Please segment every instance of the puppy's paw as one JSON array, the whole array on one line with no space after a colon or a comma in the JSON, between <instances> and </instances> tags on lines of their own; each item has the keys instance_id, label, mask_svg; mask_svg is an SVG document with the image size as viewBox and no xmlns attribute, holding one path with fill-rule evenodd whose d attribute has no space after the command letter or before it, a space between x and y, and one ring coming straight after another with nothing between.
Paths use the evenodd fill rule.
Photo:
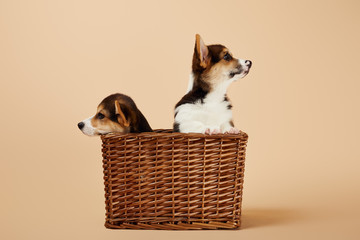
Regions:
<instances>
[{"instance_id":1,"label":"puppy's paw","mask_svg":"<svg viewBox=\"0 0 360 240\"><path fill-rule=\"evenodd\" d=\"M230 129L225 132L225 134L239 134L240 132L241 131L236 128L232 127Z\"/></svg>"},{"instance_id":2,"label":"puppy's paw","mask_svg":"<svg viewBox=\"0 0 360 240\"><path fill-rule=\"evenodd\" d=\"M208 135L221 134L221 130L217 128L206 128L205 133L206 134Z\"/></svg>"}]
</instances>

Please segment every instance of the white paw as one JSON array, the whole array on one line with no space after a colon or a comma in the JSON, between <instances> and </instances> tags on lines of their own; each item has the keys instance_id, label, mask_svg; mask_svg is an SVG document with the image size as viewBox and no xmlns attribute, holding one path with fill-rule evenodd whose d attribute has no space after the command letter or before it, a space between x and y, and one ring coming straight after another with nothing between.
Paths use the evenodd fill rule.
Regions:
<instances>
[{"instance_id":1,"label":"white paw","mask_svg":"<svg viewBox=\"0 0 360 240\"><path fill-rule=\"evenodd\" d=\"M217 128L206 128L205 133L205 134L212 135L217 134L221 134L221 130Z\"/></svg>"},{"instance_id":2,"label":"white paw","mask_svg":"<svg viewBox=\"0 0 360 240\"><path fill-rule=\"evenodd\" d=\"M239 134L240 132L241 131L236 128L232 127L226 131L225 134Z\"/></svg>"}]
</instances>

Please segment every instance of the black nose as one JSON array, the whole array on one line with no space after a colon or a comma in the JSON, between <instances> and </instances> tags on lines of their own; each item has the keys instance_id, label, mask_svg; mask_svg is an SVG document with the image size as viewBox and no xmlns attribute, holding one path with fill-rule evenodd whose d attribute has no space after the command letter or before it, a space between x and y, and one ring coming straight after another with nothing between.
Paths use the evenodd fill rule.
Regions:
<instances>
[{"instance_id":1,"label":"black nose","mask_svg":"<svg viewBox=\"0 0 360 240\"><path fill-rule=\"evenodd\" d=\"M249 69L252 65L252 62L250 60L246 60L245 63L247 67L248 65Z\"/></svg>"},{"instance_id":2,"label":"black nose","mask_svg":"<svg viewBox=\"0 0 360 240\"><path fill-rule=\"evenodd\" d=\"M78 128L81 130L84 126L85 124L83 122L79 122L78 124Z\"/></svg>"}]
</instances>

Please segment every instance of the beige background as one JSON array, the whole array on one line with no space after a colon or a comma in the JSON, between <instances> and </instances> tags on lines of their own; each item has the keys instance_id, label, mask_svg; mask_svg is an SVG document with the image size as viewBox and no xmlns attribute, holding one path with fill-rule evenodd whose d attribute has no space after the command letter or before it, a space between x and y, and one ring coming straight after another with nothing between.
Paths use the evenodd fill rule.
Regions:
<instances>
[{"instance_id":1,"label":"beige background","mask_svg":"<svg viewBox=\"0 0 360 240\"><path fill-rule=\"evenodd\" d=\"M360 184L359 121L360 6L359 1L278 1L84 1L34 1L0 0L1 159L0 239L248 239L360 239ZM154 128L169 128L172 124L174 105L186 90L194 42L194 33L200 33L206 43L222 43L232 50L235 56L253 60L253 69L246 78L233 84L228 91L234 106L234 118L236 126L249 134L243 206L243 228L239 231L113 231L104 228L104 201L100 139L86 137L76 127L77 122L93 114L98 103L108 94L118 92L131 95Z\"/></svg>"}]
</instances>

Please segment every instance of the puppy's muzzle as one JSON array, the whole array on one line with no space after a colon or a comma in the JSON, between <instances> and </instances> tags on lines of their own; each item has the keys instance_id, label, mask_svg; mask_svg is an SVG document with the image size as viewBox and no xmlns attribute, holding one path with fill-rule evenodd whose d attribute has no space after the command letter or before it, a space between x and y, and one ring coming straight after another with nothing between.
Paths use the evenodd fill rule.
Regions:
<instances>
[{"instance_id":1,"label":"puppy's muzzle","mask_svg":"<svg viewBox=\"0 0 360 240\"><path fill-rule=\"evenodd\" d=\"M252 62L249 60L245 60L239 59L238 62L238 67L237 65L236 69L229 73L230 78L232 78L236 76L237 74L238 78L242 78L246 76L249 72L250 69L252 65Z\"/></svg>"}]
</instances>

